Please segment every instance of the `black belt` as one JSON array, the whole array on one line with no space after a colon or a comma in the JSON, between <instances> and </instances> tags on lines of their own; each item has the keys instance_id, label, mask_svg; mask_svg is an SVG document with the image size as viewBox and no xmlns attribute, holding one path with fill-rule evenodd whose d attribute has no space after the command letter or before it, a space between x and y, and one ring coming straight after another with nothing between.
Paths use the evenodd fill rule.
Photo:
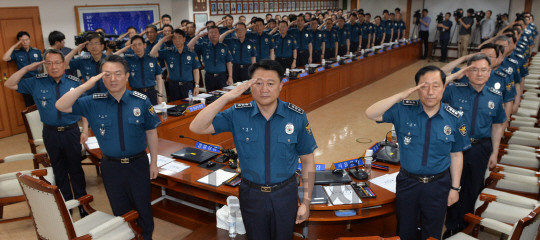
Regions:
<instances>
[{"instance_id":1,"label":"black belt","mask_svg":"<svg viewBox=\"0 0 540 240\"><path fill-rule=\"evenodd\" d=\"M191 81L173 81L176 82L179 84L177 85L185 85L193 82Z\"/></svg>"},{"instance_id":2,"label":"black belt","mask_svg":"<svg viewBox=\"0 0 540 240\"><path fill-rule=\"evenodd\" d=\"M282 60L286 60L291 58L293 57L276 57L276 60L279 60L277 59Z\"/></svg>"},{"instance_id":3,"label":"black belt","mask_svg":"<svg viewBox=\"0 0 540 240\"><path fill-rule=\"evenodd\" d=\"M104 154L101 156L103 156L102 158L108 161L124 163L128 163L132 162L137 159L147 154L145 150L135 155L128 157L123 158L109 157Z\"/></svg>"},{"instance_id":4,"label":"black belt","mask_svg":"<svg viewBox=\"0 0 540 240\"><path fill-rule=\"evenodd\" d=\"M217 73L217 74L206 72L206 74L208 74L214 77L217 77L222 75L227 74L227 72Z\"/></svg>"},{"instance_id":5,"label":"black belt","mask_svg":"<svg viewBox=\"0 0 540 240\"><path fill-rule=\"evenodd\" d=\"M440 173L432 175L419 175L410 173L405 170L406 169L401 168L400 171L401 172L408 177L412 179L417 180L422 183L427 183L435 181L440 179L444 177L448 171L448 169Z\"/></svg>"},{"instance_id":6,"label":"black belt","mask_svg":"<svg viewBox=\"0 0 540 240\"><path fill-rule=\"evenodd\" d=\"M132 88L132 91L144 92L148 92L156 89L155 88L153 85L152 87L144 88Z\"/></svg>"},{"instance_id":7,"label":"black belt","mask_svg":"<svg viewBox=\"0 0 540 240\"><path fill-rule=\"evenodd\" d=\"M346 44L340 44L339 47L346 47Z\"/></svg>"},{"instance_id":8,"label":"black belt","mask_svg":"<svg viewBox=\"0 0 540 240\"><path fill-rule=\"evenodd\" d=\"M303 53L308 51L309 50L305 50L303 51L299 51L299 53Z\"/></svg>"},{"instance_id":9,"label":"black belt","mask_svg":"<svg viewBox=\"0 0 540 240\"><path fill-rule=\"evenodd\" d=\"M481 138L477 139L473 138L470 138L471 145L472 144L479 144L489 140L491 140L491 138Z\"/></svg>"},{"instance_id":10,"label":"black belt","mask_svg":"<svg viewBox=\"0 0 540 240\"><path fill-rule=\"evenodd\" d=\"M244 183L248 185L250 187L254 189L260 190L262 192L271 192L276 191L282 188L283 188L289 184L296 181L295 175L293 173L293 176L286 180L280 183L278 183L271 185L261 185L254 183L251 182L242 177L242 183Z\"/></svg>"},{"instance_id":11,"label":"black belt","mask_svg":"<svg viewBox=\"0 0 540 240\"><path fill-rule=\"evenodd\" d=\"M248 67L252 64L233 64L239 66L240 66L240 68Z\"/></svg>"},{"instance_id":12,"label":"black belt","mask_svg":"<svg viewBox=\"0 0 540 240\"><path fill-rule=\"evenodd\" d=\"M60 132L74 128L79 127L77 123L72 124L67 126L59 126L61 127L52 126L44 124L43 125L44 127L49 129L58 131Z\"/></svg>"}]
</instances>

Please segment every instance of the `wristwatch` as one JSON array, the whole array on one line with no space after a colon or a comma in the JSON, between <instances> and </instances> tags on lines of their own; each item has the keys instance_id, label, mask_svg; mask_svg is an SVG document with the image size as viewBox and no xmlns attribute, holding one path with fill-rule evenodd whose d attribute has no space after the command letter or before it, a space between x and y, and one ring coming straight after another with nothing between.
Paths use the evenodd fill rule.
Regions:
<instances>
[{"instance_id":1,"label":"wristwatch","mask_svg":"<svg viewBox=\"0 0 540 240\"><path fill-rule=\"evenodd\" d=\"M199 84L196 84L195 87L198 88L199 88Z\"/></svg>"},{"instance_id":2,"label":"wristwatch","mask_svg":"<svg viewBox=\"0 0 540 240\"><path fill-rule=\"evenodd\" d=\"M452 188L450 189L455 190L459 193L461 189L461 186L460 186L457 188L456 188L452 186L450 187Z\"/></svg>"}]
</instances>

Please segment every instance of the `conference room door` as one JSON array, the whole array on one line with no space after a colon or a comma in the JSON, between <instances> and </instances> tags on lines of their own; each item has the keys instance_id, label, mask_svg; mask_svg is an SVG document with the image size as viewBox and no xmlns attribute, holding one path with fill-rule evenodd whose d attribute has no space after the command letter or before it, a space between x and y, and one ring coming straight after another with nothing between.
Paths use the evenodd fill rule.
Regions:
<instances>
[{"instance_id":1,"label":"conference room door","mask_svg":"<svg viewBox=\"0 0 540 240\"><path fill-rule=\"evenodd\" d=\"M6 51L17 42L16 35L19 31L25 31L30 34L31 46L44 51L44 44L40 16L38 7L9 7L7 8L0 8L0 56L3 56ZM4 87L4 82L13 74L18 70L15 62L6 62L0 60L0 134L0 138L6 137L20 133L25 132L25 127L21 112L26 109L22 95L13 90Z\"/></svg>"}]
</instances>

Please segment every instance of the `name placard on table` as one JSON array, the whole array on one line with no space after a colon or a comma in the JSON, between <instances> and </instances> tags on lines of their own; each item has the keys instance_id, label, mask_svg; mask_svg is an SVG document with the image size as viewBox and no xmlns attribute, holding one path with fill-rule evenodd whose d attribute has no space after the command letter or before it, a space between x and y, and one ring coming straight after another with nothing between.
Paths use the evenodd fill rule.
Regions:
<instances>
[{"instance_id":1,"label":"name placard on table","mask_svg":"<svg viewBox=\"0 0 540 240\"><path fill-rule=\"evenodd\" d=\"M202 142L198 142L195 144L195 148L199 149L216 153L220 153L221 147L220 145L211 144Z\"/></svg>"},{"instance_id":2,"label":"name placard on table","mask_svg":"<svg viewBox=\"0 0 540 240\"><path fill-rule=\"evenodd\" d=\"M344 62L346 63L351 63L352 61L352 59L349 59Z\"/></svg>"},{"instance_id":3,"label":"name placard on table","mask_svg":"<svg viewBox=\"0 0 540 240\"><path fill-rule=\"evenodd\" d=\"M300 73L298 76L299 78L304 77L308 75L308 72L302 72L304 73Z\"/></svg>"},{"instance_id":4,"label":"name placard on table","mask_svg":"<svg viewBox=\"0 0 540 240\"><path fill-rule=\"evenodd\" d=\"M321 72L325 70L325 68L324 67L320 67L316 69L317 72Z\"/></svg>"},{"instance_id":5,"label":"name placard on table","mask_svg":"<svg viewBox=\"0 0 540 240\"><path fill-rule=\"evenodd\" d=\"M205 104L203 103L199 103L201 104L198 104L190 106L187 108L188 112L193 112L204 108L205 106Z\"/></svg>"},{"instance_id":6,"label":"name placard on table","mask_svg":"<svg viewBox=\"0 0 540 240\"><path fill-rule=\"evenodd\" d=\"M336 67L339 66L339 63L336 63L332 64L332 67Z\"/></svg>"}]
</instances>

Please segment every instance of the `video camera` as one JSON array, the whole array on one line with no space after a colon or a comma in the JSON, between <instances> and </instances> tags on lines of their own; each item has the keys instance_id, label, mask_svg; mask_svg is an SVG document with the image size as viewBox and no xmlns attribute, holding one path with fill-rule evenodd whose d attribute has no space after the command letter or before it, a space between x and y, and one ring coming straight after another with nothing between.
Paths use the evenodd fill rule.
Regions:
<instances>
[{"instance_id":1,"label":"video camera","mask_svg":"<svg viewBox=\"0 0 540 240\"><path fill-rule=\"evenodd\" d=\"M422 18L421 10L416 10L413 15L413 17L415 20L414 19L416 25L420 24L420 23L419 19Z\"/></svg>"},{"instance_id":2,"label":"video camera","mask_svg":"<svg viewBox=\"0 0 540 240\"><path fill-rule=\"evenodd\" d=\"M516 13L516 21L521 21L519 20L525 21L525 17L524 13Z\"/></svg>"},{"instance_id":3,"label":"video camera","mask_svg":"<svg viewBox=\"0 0 540 240\"><path fill-rule=\"evenodd\" d=\"M79 35L74 37L75 41L75 45L77 46L87 41L88 40L86 40L89 34L97 34L104 38L118 38L119 36L120 35L116 35L106 34L102 32L86 31L79 34ZM117 41L105 40L105 43L108 48L115 49L118 44L118 42Z\"/></svg>"},{"instance_id":4,"label":"video camera","mask_svg":"<svg viewBox=\"0 0 540 240\"><path fill-rule=\"evenodd\" d=\"M502 21L503 14L497 14L496 17L496 21L497 23L501 23Z\"/></svg>"},{"instance_id":5,"label":"video camera","mask_svg":"<svg viewBox=\"0 0 540 240\"><path fill-rule=\"evenodd\" d=\"M485 16L485 12L482 11L478 11L474 13L472 17L474 17L475 18L477 22L479 22L484 19Z\"/></svg>"},{"instance_id":6,"label":"video camera","mask_svg":"<svg viewBox=\"0 0 540 240\"><path fill-rule=\"evenodd\" d=\"M463 16L463 10L462 8L458 8L457 10L453 12L453 16L457 18L457 19L461 19Z\"/></svg>"},{"instance_id":7,"label":"video camera","mask_svg":"<svg viewBox=\"0 0 540 240\"><path fill-rule=\"evenodd\" d=\"M441 11L439 15L437 15L436 20L436 21L438 24L443 22L444 20L444 15Z\"/></svg>"}]
</instances>

